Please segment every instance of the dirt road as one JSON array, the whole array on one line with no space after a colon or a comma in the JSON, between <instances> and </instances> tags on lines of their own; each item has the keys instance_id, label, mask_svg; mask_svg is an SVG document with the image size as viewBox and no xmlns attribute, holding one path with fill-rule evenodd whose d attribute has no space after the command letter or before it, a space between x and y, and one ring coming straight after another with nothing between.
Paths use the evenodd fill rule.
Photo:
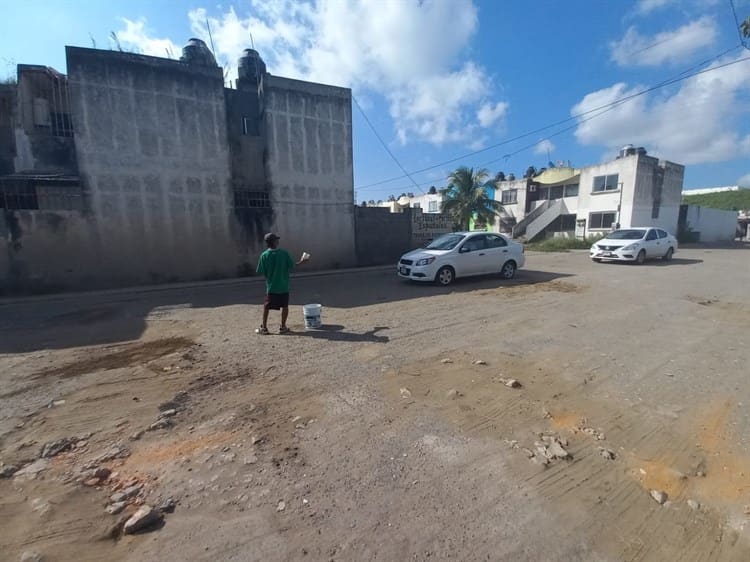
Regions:
<instances>
[{"instance_id":1,"label":"dirt road","mask_svg":"<svg viewBox=\"0 0 750 562\"><path fill-rule=\"evenodd\" d=\"M389 271L369 271L295 280L293 284L292 336L256 336L263 286L253 281L154 291L72 296L0 305L0 458L6 478L0 479L0 559L14 560L35 552L50 560L633 560L750 560L750 387L746 381L750 358L750 250L683 250L672 263L631 266L592 264L584 253L532 255L514 283L490 278L463 281L448 289L402 283ZM161 523L139 534L122 535L122 524L141 503L158 508L170 498ZM322 302L326 330L305 333L298 304ZM118 515L106 513L115 493L129 495Z\"/></svg>"}]
</instances>

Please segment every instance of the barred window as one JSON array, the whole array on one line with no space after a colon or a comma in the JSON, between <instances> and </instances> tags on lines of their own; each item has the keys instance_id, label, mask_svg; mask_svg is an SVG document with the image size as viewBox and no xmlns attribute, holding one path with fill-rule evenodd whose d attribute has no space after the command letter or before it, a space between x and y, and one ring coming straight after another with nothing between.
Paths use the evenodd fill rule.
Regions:
<instances>
[{"instance_id":1,"label":"barred window","mask_svg":"<svg viewBox=\"0 0 750 562\"><path fill-rule=\"evenodd\" d=\"M264 191L235 190L234 193L235 208L270 208L270 203L269 192Z\"/></svg>"},{"instance_id":2,"label":"barred window","mask_svg":"<svg viewBox=\"0 0 750 562\"><path fill-rule=\"evenodd\" d=\"M0 182L0 208L16 210L35 210L39 208L38 200L35 186L29 182L17 181Z\"/></svg>"}]
</instances>

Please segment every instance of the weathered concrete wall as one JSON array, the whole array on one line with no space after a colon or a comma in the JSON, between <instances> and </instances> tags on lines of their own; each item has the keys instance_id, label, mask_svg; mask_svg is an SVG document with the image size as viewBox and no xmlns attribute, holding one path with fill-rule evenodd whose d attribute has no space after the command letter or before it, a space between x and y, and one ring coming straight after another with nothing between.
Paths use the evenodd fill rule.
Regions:
<instances>
[{"instance_id":1,"label":"weathered concrete wall","mask_svg":"<svg viewBox=\"0 0 750 562\"><path fill-rule=\"evenodd\" d=\"M266 163L267 177L271 185L271 202L274 212L274 228L282 237L282 244L295 254L307 251L312 254L315 267L322 268L350 266L355 263L352 146L351 93L349 89L334 87L265 75L263 84L268 157Z\"/></svg>"},{"instance_id":2,"label":"weathered concrete wall","mask_svg":"<svg viewBox=\"0 0 750 562\"><path fill-rule=\"evenodd\" d=\"M9 84L7 85L0 85L0 175L9 174L14 171L15 147L15 137L14 133L16 118L16 89L15 85Z\"/></svg>"},{"instance_id":3,"label":"weathered concrete wall","mask_svg":"<svg viewBox=\"0 0 750 562\"><path fill-rule=\"evenodd\" d=\"M703 207L692 205L687 205L686 226L698 234L698 240L701 242L721 242L732 241L736 235L738 219L738 212Z\"/></svg>"},{"instance_id":4,"label":"weathered concrete wall","mask_svg":"<svg viewBox=\"0 0 750 562\"><path fill-rule=\"evenodd\" d=\"M362 266L382 265L391 263L395 264L399 257L412 248L412 211L408 209L401 213L391 213L387 208L379 207L353 207L356 224L356 245L357 265Z\"/></svg>"},{"instance_id":5,"label":"weathered concrete wall","mask_svg":"<svg viewBox=\"0 0 750 562\"><path fill-rule=\"evenodd\" d=\"M100 261L95 271L80 272L94 284L113 285L183 279L196 279L236 274L237 266L248 258L234 242L229 161L222 71L217 67L202 67L176 61L130 54L67 47L69 77L79 169L88 195L90 216L96 228L95 252Z\"/></svg>"},{"instance_id":6,"label":"weathered concrete wall","mask_svg":"<svg viewBox=\"0 0 750 562\"><path fill-rule=\"evenodd\" d=\"M638 159L638 164L634 196L632 205L630 226L653 226L662 228L672 234L676 234L678 222L684 174L684 166L669 162L659 160L649 156L640 155L629 157ZM653 216L654 201L659 201L657 218Z\"/></svg>"}]
</instances>

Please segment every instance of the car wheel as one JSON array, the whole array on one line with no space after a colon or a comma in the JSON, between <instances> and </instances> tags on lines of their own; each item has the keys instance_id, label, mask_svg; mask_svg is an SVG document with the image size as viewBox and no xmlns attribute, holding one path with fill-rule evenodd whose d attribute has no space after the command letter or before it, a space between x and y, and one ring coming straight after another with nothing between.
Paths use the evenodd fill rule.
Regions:
<instances>
[{"instance_id":1,"label":"car wheel","mask_svg":"<svg viewBox=\"0 0 750 562\"><path fill-rule=\"evenodd\" d=\"M592 258L592 262L593 261L597 263L601 263L603 261L599 258Z\"/></svg>"},{"instance_id":2,"label":"car wheel","mask_svg":"<svg viewBox=\"0 0 750 562\"><path fill-rule=\"evenodd\" d=\"M672 247L670 247L667 251L663 258L665 261L671 261L672 257L673 257L674 251Z\"/></svg>"},{"instance_id":3,"label":"car wheel","mask_svg":"<svg viewBox=\"0 0 750 562\"><path fill-rule=\"evenodd\" d=\"M511 260L506 262L501 269L501 274L504 279L512 279L515 275L517 267L515 262Z\"/></svg>"},{"instance_id":4,"label":"car wheel","mask_svg":"<svg viewBox=\"0 0 750 562\"><path fill-rule=\"evenodd\" d=\"M646 258L646 254L645 250L641 250L638 254L636 258L636 264L641 265L645 262Z\"/></svg>"},{"instance_id":5,"label":"car wheel","mask_svg":"<svg viewBox=\"0 0 750 562\"><path fill-rule=\"evenodd\" d=\"M447 266L443 266L437 273L435 278L435 282L439 285L444 286L448 286L454 281L455 275L454 271L451 267Z\"/></svg>"}]
</instances>

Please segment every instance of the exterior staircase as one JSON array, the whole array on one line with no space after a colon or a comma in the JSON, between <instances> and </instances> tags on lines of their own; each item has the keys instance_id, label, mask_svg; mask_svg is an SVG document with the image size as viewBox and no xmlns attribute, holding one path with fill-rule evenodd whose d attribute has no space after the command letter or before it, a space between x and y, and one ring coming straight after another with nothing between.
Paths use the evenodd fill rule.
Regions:
<instances>
[{"instance_id":1,"label":"exterior staircase","mask_svg":"<svg viewBox=\"0 0 750 562\"><path fill-rule=\"evenodd\" d=\"M526 233L528 225L533 222L548 209L550 205L550 200L545 201L527 215L512 228L512 237L515 239L524 236Z\"/></svg>"},{"instance_id":2,"label":"exterior staircase","mask_svg":"<svg viewBox=\"0 0 750 562\"><path fill-rule=\"evenodd\" d=\"M548 201L545 210L537 216L530 223L526 225L525 229L526 241L531 242L539 235L544 232L544 229L563 214L568 214L568 210L563 199L559 199L552 201Z\"/></svg>"}]
</instances>

